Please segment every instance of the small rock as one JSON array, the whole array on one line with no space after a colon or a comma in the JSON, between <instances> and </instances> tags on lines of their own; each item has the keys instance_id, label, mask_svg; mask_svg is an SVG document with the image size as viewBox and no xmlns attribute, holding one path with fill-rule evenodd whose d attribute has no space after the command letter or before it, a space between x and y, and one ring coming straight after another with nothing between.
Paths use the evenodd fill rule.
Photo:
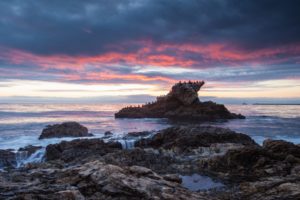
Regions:
<instances>
[{"instance_id":1,"label":"small rock","mask_svg":"<svg viewBox=\"0 0 300 200\"><path fill-rule=\"evenodd\" d=\"M114 134L110 131L107 131L103 134L106 136L110 136Z\"/></svg>"},{"instance_id":2,"label":"small rock","mask_svg":"<svg viewBox=\"0 0 300 200\"><path fill-rule=\"evenodd\" d=\"M43 130L39 138L39 139L52 138L71 137L80 137L93 136L93 134L88 133L88 129L80 124L76 122L64 122L66 123L50 125L48 126L44 129Z\"/></svg>"},{"instance_id":3,"label":"small rock","mask_svg":"<svg viewBox=\"0 0 300 200\"><path fill-rule=\"evenodd\" d=\"M165 180L179 183L182 183L182 180L179 175L175 174L166 174L168 175L164 175L163 177Z\"/></svg>"}]
</instances>

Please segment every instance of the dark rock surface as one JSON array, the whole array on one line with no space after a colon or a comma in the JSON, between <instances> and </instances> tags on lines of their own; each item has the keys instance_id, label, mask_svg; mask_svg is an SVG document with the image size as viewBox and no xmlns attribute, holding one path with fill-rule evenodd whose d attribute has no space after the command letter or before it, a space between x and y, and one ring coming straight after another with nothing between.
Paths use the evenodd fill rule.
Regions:
<instances>
[{"instance_id":1,"label":"dark rock surface","mask_svg":"<svg viewBox=\"0 0 300 200\"><path fill-rule=\"evenodd\" d=\"M291 143L285 141L279 140L269 140L265 141L263 147L246 147L236 150L229 150L224 156L212 158L207 160L202 160L202 166L207 170L235 181L256 180L263 177L282 176L282 177L290 175L294 171L300 167L300 147Z\"/></svg>"},{"instance_id":2,"label":"dark rock surface","mask_svg":"<svg viewBox=\"0 0 300 200\"><path fill-rule=\"evenodd\" d=\"M295 199L300 199L300 159L299 155L300 147L288 142L280 140L268 140L264 142L263 147L246 147L236 150L229 150L225 155L201 160L199 166L211 174L213 174L224 180L230 181L236 185L234 189L230 189L225 193L230 194L231 199L247 199L251 200L264 199L270 200L277 199L286 199L290 200Z\"/></svg>"},{"instance_id":3,"label":"dark rock surface","mask_svg":"<svg viewBox=\"0 0 300 200\"><path fill-rule=\"evenodd\" d=\"M127 135L127 136L132 137L142 137L147 136L153 133L149 131L142 131L140 132L129 132Z\"/></svg>"},{"instance_id":4,"label":"dark rock surface","mask_svg":"<svg viewBox=\"0 0 300 200\"><path fill-rule=\"evenodd\" d=\"M0 172L0 185L1 197L4 199L52 199L56 200L67 199L77 200L86 199L105 199L118 200L122 199L126 200L159 199L173 200L186 199L194 200L209 199L216 199L214 198L207 198L207 194L198 193L189 191L181 186L177 179L165 177L161 176L149 169L139 166L124 167L120 166L106 164L99 161L93 161L80 166L73 166L63 169L59 169L49 165L47 170L38 168L28 170L28 173L20 172L14 172L10 177ZM20 177L16 185L16 178L12 177Z\"/></svg>"},{"instance_id":5,"label":"dark rock surface","mask_svg":"<svg viewBox=\"0 0 300 200\"><path fill-rule=\"evenodd\" d=\"M112 136L114 134L110 131L107 131L103 134L106 136Z\"/></svg>"},{"instance_id":6,"label":"dark rock surface","mask_svg":"<svg viewBox=\"0 0 300 200\"><path fill-rule=\"evenodd\" d=\"M101 156L111 152L122 149L122 145L120 143L116 142L111 142L105 143L103 140L99 139L75 139L77 140L69 141L70 142L62 141L61 143L48 145L46 148L46 152L45 157L47 161L53 160L60 159L66 162L70 162L75 160L80 161L91 156Z\"/></svg>"},{"instance_id":7,"label":"dark rock surface","mask_svg":"<svg viewBox=\"0 0 300 200\"><path fill-rule=\"evenodd\" d=\"M136 142L134 146L143 147L161 148L160 147L167 149L172 149L176 148L184 151L185 150L191 149L199 147L208 147L213 144L220 143L236 143L244 145L258 145L250 137L244 134L237 133L229 129L222 128L209 126L177 126L173 127L167 128L160 131L155 135L151 138L147 139L142 139Z\"/></svg>"},{"instance_id":8,"label":"dark rock surface","mask_svg":"<svg viewBox=\"0 0 300 200\"><path fill-rule=\"evenodd\" d=\"M9 150L1 150L0 148L0 168L10 167L14 167L15 166L17 162L16 163L16 158L15 153L11 150L7 149Z\"/></svg>"},{"instance_id":9,"label":"dark rock surface","mask_svg":"<svg viewBox=\"0 0 300 200\"><path fill-rule=\"evenodd\" d=\"M158 173L166 174L169 173L174 173L178 172L178 168L177 164L179 165L181 164L175 157L155 151L151 150L146 150L139 148L134 148L136 149L118 151L104 155L102 159L105 163L124 166L131 166L136 165L146 167Z\"/></svg>"},{"instance_id":10,"label":"dark rock surface","mask_svg":"<svg viewBox=\"0 0 300 200\"><path fill-rule=\"evenodd\" d=\"M41 146L34 146L31 145L21 148L17 151L11 150L13 149L0 150L0 168L6 168L11 169L16 167L18 163L18 159L25 159L29 157L38 150L42 148Z\"/></svg>"},{"instance_id":11,"label":"dark rock surface","mask_svg":"<svg viewBox=\"0 0 300 200\"><path fill-rule=\"evenodd\" d=\"M300 146L281 140L266 140L262 146L257 145L249 136L222 128L206 126L181 126L171 127L160 131L151 138L139 140L136 145L140 147L128 150L121 148L121 144L117 142L106 143L99 139L80 139L46 146L46 162L26 165L23 168L0 172L0 199L103 199L119 200L136 199L183 199L232 200L248 199L253 200L268 199L300 199ZM192 173L209 175L225 184L222 190L201 191L195 192L182 188L180 174L194 174ZM10 150L1 152L9 158Z\"/></svg>"},{"instance_id":12,"label":"dark rock surface","mask_svg":"<svg viewBox=\"0 0 300 200\"><path fill-rule=\"evenodd\" d=\"M61 124L48 125L44 130L43 128L43 130L39 138L39 139L52 138L71 137L81 137L92 136L92 134L89 134L87 128L76 122L65 122Z\"/></svg>"},{"instance_id":13,"label":"dark rock surface","mask_svg":"<svg viewBox=\"0 0 300 200\"><path fill-rule=\"evenodd\" d=\"M196 82L186 82L182 83L180 82L174 85L169 93L165 96L157 97L157 100L153 103L146 104L142 106L132 107L125 107L115 114L115 118L164 118L186 120L200 120L207 121L223 119L227 119L246 118L239 114L235 114L228 111L224 105L214 103L210 101L206 102L201 102L198 97L198 92L203 85L204 85L204 81L198 81Z\"/></svg>"},{"instance_id":14,"label":"dark rock surface","mask_svg":"<svg viewBox=\"0 0 300 200\"><path fill-rule=\"evenodd\" d=\"M42 148L42 146L38 146L28 145L28 146L21 148L19 148L18 152L26 152L27 157L29 157L38 150Z\"/></svg>"}]
</instances>

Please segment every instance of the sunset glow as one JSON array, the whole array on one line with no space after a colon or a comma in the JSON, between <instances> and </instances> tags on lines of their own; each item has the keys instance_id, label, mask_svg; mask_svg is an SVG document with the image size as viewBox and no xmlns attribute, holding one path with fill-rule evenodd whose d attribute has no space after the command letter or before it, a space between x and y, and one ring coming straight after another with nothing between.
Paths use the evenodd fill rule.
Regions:
<instances>
[{"instance_id":1,"label":"sunset glow","mask_svg":"<svg viewBox=\"0 0 300 200\"><path fill-rule=\"evenodd\" d=\"M206 84L201 93L204 97L225 98L254 98L258 97L273 98L276 103L276 98L300 98L300 33L298 28L284 30L284 26L298 27L297 23L291 26L290 15L295 10L285 7L279 10L274 9L275 15L266 15L263 11L250 14L244 11L247 7L224 4L215 0L208 4L200 3L196 1L176 3L168 2L182 12L176 14L162 3L152 4L150 0L136 4L132 2L118 2L102 3L75 1L74 6L76 14L65 8L58 8L58 4L38 2L35 6L46 9L38 9L33 13L29 12L31 7L19 2L15 4L4 2L0 3L2 12L0 33L4 36L0 37L0 97L11 98L15 97L56 98L82 98L108 96L115 97L119 96L142 95L155 96L165 93L171 85L180 80L205 80ZM281 16L281 27L277 27L276 20L268 16ZM209 10L216 6L221 10ZM220 26L221 14L224 26ZM252 20L255 16L264 20ZM209 13L210 19L205 18ZM190 12L195 8L197 12ZM110 17L113 12L115 17Z\"/></svg>"}]
</instances>

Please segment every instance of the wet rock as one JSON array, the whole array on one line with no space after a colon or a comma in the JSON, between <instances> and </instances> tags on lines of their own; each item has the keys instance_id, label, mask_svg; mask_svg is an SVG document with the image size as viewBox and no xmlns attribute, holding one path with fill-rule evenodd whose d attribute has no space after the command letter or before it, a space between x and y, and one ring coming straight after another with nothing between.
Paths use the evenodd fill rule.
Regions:
<instances>
[{"instance_id":1,"label":"wet rock","mask_svg":"<svg viewBox=\"0 0 300 200\"><path fill-rule=\"evenodd\" d=\"M178 163L177 159L169 155L165 155L157 151L153 150L150 149L146 150L139 148L134 148L136 149L118 151L116 152L110 153L103 156L103 161L106 163L117 165L126 166L132 166L136 165L146 167L158 173L174 173L178 171L178 167L176 165L181 163Z\"/></svg>"},{"instance_id":2,"label":"wet rock","mask_svg":"<svg viewBox=\"0 0 300 200\"><path fill-rule=\"evenodd\" d=\"M19 173L23 178L16 182L11 179L10 173L0 173L0 198L3 199L64 199L106 199L117 200L122 199L127 200L131 199L135 200L150 199L167 199L171 200L188 199L194 200L199 199L216 199L210 198L205 194L193 192L182 187L177 181L177 179L167 180L168 178L163 177L149 169L139 166L124 167L107 164L99 161L87 162L81 166L73 166L63 169L44 170L39 168Z\"/></svg>"},{"instance_id":3,"label":"wet rock","mask_svg":"<svg viewBox=\"0 0 300 200\"><path fill-rule=\"evenodd\" d=\"M75 170L85 181L78 183L79 187L83 194L90 195L90 191L86 191L84 190L90 186L85 184L95 183L98 187L98 191L102 192L101 196L106 197L102 199L115 199L119 198L128 199L182 199L186 198L193 199L198 199L202 196L197 194L189 191L181 187L181 185L173 181L168 181L164 179L160 176L152 171L146 168L138 166L125 167L121 167L113 165L107 165L100 162L95 161L95 162L88 163L83 166L76 169Z\"/></svg>"},{"instance_id":4,"label":"wet rock","mask_svg":"<svg viewBox=\"0 0 300 200\"><path fill-rule=\"evenodd\" d=\"M57 144L52 144L47 146L46 149L45 157L47 161L53 160L60 159L66 162L70 162L76 160L82 160L91 156L91 157L96 156L102 156L108 153L109 153L122 149L122 145L120 143L116 142L111 142L105 143L103 140L99 139L75 139L77 140L69 141L62 141L61 143Z\"/></svg>"},{"instance_id":5,"label":"wet rock","mask_svg":"<svg viewBox=\"0 0 300 200\"><path fill-rule=\"evenodd\" d=\"M149 131L142 131L140 132L129 132L127 135L127 136L132 137L144 137L149 135L153 133Z\"/></svg>"},{"instance_id":6,"label":"wet rock","mask_svg":"<svg viewBox=\"0 0 300 200\"><path fill-rule=\"evenodd\" d=\"M162 177L165 179L165 180L179 183L182 183L182 180L180 176L176 174L167 174Z\"/></svg>"},{"instance_id":7,"label":"wet rock","mask_svg":"<svg viewBox=\"0 0 300 200\"><path fill-rule=\"evenodd\" d=\"M251 182L247 182L240 184L239 191L235 193L238 195L235 199L243 199L256 200L261 199L266 200L281 199L292 200L296 199L300 199L300 178L298 177L291 177L287 176L289 177L275 177L267 178L262 180Z\"/></svg>"},{"instance_id":8,"label":"wet rock","mask_svg":"<svg viewBox=\"0 0 300 200\"><path fill-rule=\"evenodd\" d=\"M38 146L28 145L29 146L23 147L18 149L18 152L26 152L27 157L29 157L38 150L42 148L42 146Z\"/></svg>"},{"instance_id":9,"label":"wet rock","mask_svg":"<svg viewBox=\"0 0 300 200\"><path fill-rule=\"evenodd\" d=\"M57 197L57 198L67 200L85 200L85 197L79 192L81 191L75 190L66 190L64 191L60 191L56 193Z\"/></svg>"},{"instance_id":10,"label":"wet rock","mask_svg":"<svg viewBox=\"0 0 300 200\"><path fill-rule=\"evenodd\" d=\"M266 140L263 142L263 146L265 150L266 149L274 153L279 154L287 155L289 154L294 156L298 158L300 158L300 146L296 145L293 144L293 143L282 140Z\"/></svg>"},{"instance_id":11,"label":"wet rock","mask_svg":"<svg viewBox=\"0 0 300 200\"><path fill-rule=\"evenodd\" d=\"M16 158L16 156L14 152L12 152L14 151L9 149L7 150L1 150L0 148L0 168L10 168L15 167L17 163Z\"/></svg>"},{"instance_id":12,"label":"wet rock","mask_svg":"<svg viewBox=\"0 0 300 200\"><path fill-rule=\"evenodd\" d=\"M106 131L104 134L104 136L112 136L114 134L110 131Z\"/></svg>"},{"instance_id":13,"label":"wet rock","mask_svg":"<svg viewBox=\"0 0 300 200\"><path fill-rule=\"evenodd\" d=\"M87 128L76 122L65 122L61 124L48 125L45 129L44 128L39 138L39 139L52 138L71 137L81 137L92 136L92 134L89 134Z\"/></svg>"},{"instance_id":14,"label":"wet rock","mask_svg":"<svg viewBox=\"0 0 300 200\"><path fill-rule=\"evenodd\" d=\"M202 160L202 167L211 173L215 173L224 178L226 177L233 181L237 182L241 181L250 180L257 180L262 177L283 176L289 176L295 167L300 165L299 153L300 149L298 146L288 142L282 141L272 141L270 140L265 142L263 147L252 146L250 147L246 147L236 150L231 150L227 152L224 156L216 157L206 160Z\"/></svg>"},{"instance_id":15,"label":"wet rock","mask_svg":"<svg viewBox=\"0 0 300 200\"><path fill-rule=\"evenodd\" d=\"M161 148L168 149L173 149L175 148L180 150L185 151L193 149L200 147L209 147L214 144L221 143L235 143L245 145L257 145L250 137L244 134L234 132L229 129L219 128L220 127L202 126L178 126L176 127L171 127L160 131L155 135L151 138L147 139L142 139L136 142L134 146L143 147Z\"/></svg>"},{"instance_id":16,"label":"wet rock","mask_svg":"<svg viewBox=\"0 0 300 200\"><path fill-rule=\"evenodd\" d=\"M115 118L164 118L186 120L198 120L208 121L221 119L225 119L246 118L239 114L235 114L228 111L224 105L214 103L210 101L206 102L200 102L198 96L198 92L203 85L204 85L204 81L197 81L195 82L186 82L182 83L180 82L174 85L169 93L165 96L156 97L158 98L155 102L146 104L142 106L132 107L125 107L115 114Z\"/></svg>"}]
</instances>

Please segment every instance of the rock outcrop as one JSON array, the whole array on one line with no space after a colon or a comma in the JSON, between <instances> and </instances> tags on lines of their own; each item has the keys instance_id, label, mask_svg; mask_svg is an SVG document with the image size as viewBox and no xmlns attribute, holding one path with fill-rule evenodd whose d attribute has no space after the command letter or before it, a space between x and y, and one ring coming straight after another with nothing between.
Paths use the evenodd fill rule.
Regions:
<instances>
[{"instance_id":1,"label":"rock outcrop","mask_svg":"<svg viewBox=\"0 0 300 200\"><path fill-rule=\"evenodd\" d=\"M15 166L17 162L16 163L16 158L15 153L11 150L7 149L9 150L0 150L0 168L10 167L14 167Z\"/></svg>"},{"instance_id":2,"label":"rock outcrop","mask_svg":"<svg viewBox=\"0 0 300 200\"><path fill-rule=\"evenodd\" d=\"M182 151L194 149L200 147L209 147L213 144L222 143L234 143L244 145L257 145L249 136L241 133L237 133L229 129L209 126L196 126L191 125L189 126L176 126L164 129L160 131L151 138L147 139L142 139L136 142L135 146L141 147L145 147L170 149L174 149L174 148L182 150Z\"/></svg>"},{"instance_id":3,"label":"rock outcrop","mask_svg":"<svg viewBox=\"0 0 300 200\"><path fill-rule=\"evenodd\" d=\"M149 103L141 106L133 107L125 107L115 114L115 118L164 118L186 120L200 120L206 121L224 119L246 118L239 114L235 114L228 111L224 105L215 103L210 101L206 102L201 102L198 97L198 92L203 85L204 85L204 81L197 81L195 82L186 82L182 83L180 82L174 85L169 93L165 96L157 97L157 100L153 103Z\"/></svg>"},{"instance_id":4,"label":"rock outcrop","mask_svg":"<svg viewBox=\"0 0 300 200\"><path fill-rule=\"evenodd\" d=\"M237 150L230 150L223 156L201 161L204 169L224 178L237 182L249 180L257 180L263 177L270 177L279 176L284 177L290 175L294 171L300 172L300 147L291 143L285 141L279 140L267 140L262 147L258 146L245 147Z\"/></svg>"},{"instance_id":5,"label":"rock outcrop","mask_svg":"<svg viewBox=\"0 0 300 200\"><path fill-rule=\"evenodd\" d=\"M17 151L15 151L12 149L0 150L0 169L4 169L3 168L7 169L11 169L17 167L18 164L28 158L38 150L42 148L41 146L36 146L28 145L28 146L21 148Z\"/></svg>"},{"instance_id":6,"label":"rock outcrop","mask_svg":"<svg viewBox=\"0 0 300 200\"><path fill-rule=\"evenodd\" d=\"M125 167L107 164L99 161L92 161L80 166L73 166L63 169L56 168L50 164L47 169L35 168L37 169L30 169L27 173L23 172L11 172L9 177L4 173L0 173L0 193L2 199L50 199L59 200L63 199L78 200L88 199L133 200L151 199L181 200L188 199L193 200L210 199L207 194L194 192L187 190L180 185L180 178L169 178L172 176L162 176L145 167L137 166Z\"/></svg>"},{"instance_id":7,"label":"rock outcrop","mask_svg":"<svg viewBox=\"0 0 300 200\"><path fill-rule=\"evenodd\" d=\"M28 146L20 148L19 148L18 152L20 153L21 152L25 152L27 157L29 157L37 151L42 148L42 146L38 146L28 145Z\"/></svg>"},{"instance_id":8,"label":"rock outcrop","mask_svg":"<svg viewBox=\"0 0 300 200\"><path fill-rule=\"evenodd\" d=\"M71 137L84 137L91 136L93 135L88 133L88 129L82 125L76 122L65 122L61 124L48 125L48 126L44 129L43 130L39 138L39 139L52 138Z\"/></svg>"},{"instance_id":9,"label":"rock outcrop","mask_svg":"<svg viewBox=\"0 0 300 200\"><path fill-rule=\"evenodd\" d=\"M229 150L225 155L201 160L198 165L205 171L224 180L231 182L235 187L230 189L225 193L230 194L231 199L247 199L251 200L264 199L272 200L273 199L300 199L300 156L299 158L300 146L281 140L266 140L262 147L256 146L246 147L236 150Z\"/></svg>"},{"instance_id":10,"label":"rock outcrop","mask_svg":"<svg viewBox=\"0 0 300 200\"><path fill-rule=\"evenodd\" d=\"M0 171L0 199L83 199L108 199L113 200L126 199L181 199L205 199L210 200L231 199L235 200L244 199L256 200L263 199L300 199L300 146L292 143L280 140L265 140L262 146L257 145L249 136L223 128L207 126L199 126L191 125L172 127L162 130L150 138L137 141L135 149L122 149L121 144L117 142L110 142L106 143L100 139L79 139L68 142L64 141L58 144L48 145L46 149L45 162L28 164L19 169L11 168L7 171ZM220 190L199 191L195 192L184 188L180 175L191 174L195 173L209 175L225 184L225 187ZM11 150L0 150L0 159L1 163L13 163ZM20 150L27 151L33 151L39 148L30 146ZM134 137L141 133L132 133Z\"/></svg>"},{"instance_id":11,"label":"rock outcrop","mask_svg":"<svg viewBox=\"0 0 300 200\"><path fill-rule=\"evenodd\" d=\"M53 160L60 159L66 162L77 161L81 161L85 159L86 158L98 156L102 156L108 153L114 152L114 151L122 149L122 145L120 143L116 142L111 142L105 143L103 140L99 139L77 139L72 141L66 142L68 141L62 141L61 143L48 145L46 148L46 152L45 157L47 161Z\"/></svg>"}]
</instances>

